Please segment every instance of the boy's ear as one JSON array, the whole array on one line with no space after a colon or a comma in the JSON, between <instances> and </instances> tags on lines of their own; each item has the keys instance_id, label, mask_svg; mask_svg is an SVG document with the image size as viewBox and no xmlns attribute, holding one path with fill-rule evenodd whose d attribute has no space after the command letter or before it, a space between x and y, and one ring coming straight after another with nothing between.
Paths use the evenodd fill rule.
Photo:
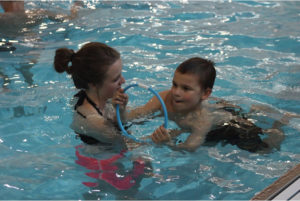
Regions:
<instances>
[{"instance_id":1,"label":"boy's ear","mask_svg":"<svg viewBox=\"0 0 300 201\"><path fill-rule=\"evenodd\" d=\"M212 89L211 88L207 88L202 96L202 100L206 100L211 94L212 93Z\"/></svg>"}]
</instances>

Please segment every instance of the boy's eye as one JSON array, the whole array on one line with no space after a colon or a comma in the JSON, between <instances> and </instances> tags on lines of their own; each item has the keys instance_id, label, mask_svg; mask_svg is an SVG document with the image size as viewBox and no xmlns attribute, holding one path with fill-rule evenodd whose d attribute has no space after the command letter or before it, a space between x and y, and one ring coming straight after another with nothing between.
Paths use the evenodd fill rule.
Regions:
<instances>
[{"instance_id":1,"label":"boy's eye","mask_svg":"<svg viewBox=\"0 0 300 201\"><path fill-rule=\"evenodd\" d=\"M185 91L193 90L192 89L192 88L188 86L184 86L181 88Z\"/></svg>"},{"instance_id":2,"label":"boy's eye","mask_svg":"<svg viewBox=\"0 0 300 201\"><path fill-rule=\"evenodd\" d=\"M176 87L177 87L177 84L173 82L173 86Z\"/></svg>"}]
</instances>

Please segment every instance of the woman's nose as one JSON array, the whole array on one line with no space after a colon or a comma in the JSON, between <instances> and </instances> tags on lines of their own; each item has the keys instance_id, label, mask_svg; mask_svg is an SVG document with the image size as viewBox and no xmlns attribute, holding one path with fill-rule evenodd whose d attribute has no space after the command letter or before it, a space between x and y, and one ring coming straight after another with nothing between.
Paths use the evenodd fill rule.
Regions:
<instances>
[{"instance_id":1,"label":"woman's nose","mask_svg":"<svg viewBox=\"0 0 300 201\"><path fill-rule=\"evenodd\" d=\"M125 79L122 75L121 78L120 84L124 84L125 83Z\"/></svg>"}]
</instances>

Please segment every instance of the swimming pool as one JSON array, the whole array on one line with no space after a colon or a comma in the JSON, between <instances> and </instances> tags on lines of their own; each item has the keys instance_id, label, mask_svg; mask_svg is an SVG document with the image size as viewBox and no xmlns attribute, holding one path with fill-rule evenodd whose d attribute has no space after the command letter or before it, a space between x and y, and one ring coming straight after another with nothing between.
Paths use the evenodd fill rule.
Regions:
<instances>
[{"instance_id":1,"label":"swimming pool","mask_svg":"<svg viewBox=\"0 0 300 201\"><path fill-rule=\"evenodd\" d=\"M0 52L0 163L0 194L2 199L62 199L107 199L153 199L162 200L183 199L212 200L231 199L248 200L283 174L289 169L300 162L299 138L300 119L292 119L288 125L283 128L286 136L280 150L264 155L246 152L232 145L203 146L194 153L173 152L166 147L144 146L132 151L132 155L144 155L151 160L154 176L142 179L137 192L130 194L120 191L114 191L104 186L89 188L81 183L96 180L86 176L87 169L76 164L75 147L80 144L69 127L72 116L71 99L75 92L72 82L67 76L55 73L52 66L55 49L66 46L77 50L79 46L88 41L97 41L104 42L120 51L123 59L126 84L136 81L152 86L157 91L169 88L174 70L182 61L193 56L201 56L215 61L218 74L213 94L241 105L245 110L249 110L251 104L261 104L269 106L279 113L290 112L300 114L300 65L300 25L300 2L268 1L232 1L226 2L184 1L111 1L85 1L85 7L73 21L58 22L45 19L35 26L24 29L16 35L4 35L1 28L1 40L11 41L16 50L11 52ZM71 3L54 1L40 2L26 2L26 8L36 8L41 7L54 10L60 7L60 11L69 9ZM130 105L140 105L152 95L145 90L131 90ZM144 127L138 127L140 133L147 133L161 123L163 119L154 119L146 123ZM268 128L277 117L274 113L272 117L260 115L257 124ZM124 165L130 170L132 165L124 158Z\"/></svg>"}]
</instances>

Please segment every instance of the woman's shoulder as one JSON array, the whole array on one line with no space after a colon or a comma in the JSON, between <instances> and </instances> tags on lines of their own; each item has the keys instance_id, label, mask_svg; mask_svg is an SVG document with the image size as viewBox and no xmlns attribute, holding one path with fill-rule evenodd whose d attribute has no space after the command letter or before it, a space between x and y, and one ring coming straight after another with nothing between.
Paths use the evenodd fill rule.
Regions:
<instances>
[{"instance_id":1,"label":"woman's shoulder","mask_svg":"<svg viewBox=\"0 0 300 201\"><path fill-rule=\"evenodd\" d=\"M103 116L99 115L97 111L89 104L83 104L77 107L75 112L83 114L86 118L102 117Z\"/></svg>"},{"instance_id":2,"label":"woman's shoulder","mask_svg":"<svg viewBox=\"0 0 300 201\"><path fill-rule=\"evenodd\" d=\"M114 107L112 102L111 99L109 99L105 106L105 107L103 111L103 116L105 119L109 119L111 120L115 119L116 113L115 107Z\"/></svg>"},{"instance_id":3,"label":"woman's shoulder","mask_svg":"<svg viewBox=\"0 0 300 201\"><path fill-rule=\"evenodd\" d=\"M79 111L75 111L73 115L73 120L71 126L74 130L83 130L80 128L84 128L84 130L88 130L91 128L97 127L104 123L104 118L99 115L95 113L89 113L83 112L83 113L78 110ZM82 132L85 133L87 132Z\"/></svg>"},{"instance_id":4,"label":"woman's shoulder","mask_svg":"<svg viewBox=\"0 0 300 201\"><path fill-rule=\"evenodd\" d=\"M104 142L111 141L110 138L113 138L118 131L116 129L114 125L113 125L106 119L104 117L94 113L92 114L88 114L87 116L83 117L79 113L75 112L73 116L73 120L70 126L70 128L74 130L76 133L83 134Z\"/></svg>"}]
</instances>

